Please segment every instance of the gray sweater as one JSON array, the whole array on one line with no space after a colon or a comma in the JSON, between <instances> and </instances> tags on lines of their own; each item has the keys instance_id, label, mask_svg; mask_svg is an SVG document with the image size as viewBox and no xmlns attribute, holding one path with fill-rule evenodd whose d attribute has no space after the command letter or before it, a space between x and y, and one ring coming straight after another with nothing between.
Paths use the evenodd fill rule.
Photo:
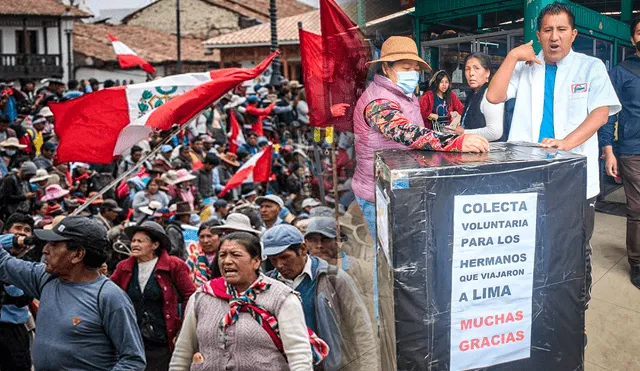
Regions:
<instances>
[{"instance_id":1,"label":"gray sweater","mask_svg":"<svg viewBox=\"0 0 640 371\"><path fill-rule=\"evenodd\" d=\"M146 364L144 347L131 301L117 285L103 276L91 282L67 282L53 277L45 272L45 265L24 261L13 257L4 249L10 247L3 243L0 249L0 280L14 285L22 289L27 294L41 300L36 323L37 334L32 349L32 356L35 370L111 370L115 371L128 370L143 370Z\"/></svg>"}]
</instances>

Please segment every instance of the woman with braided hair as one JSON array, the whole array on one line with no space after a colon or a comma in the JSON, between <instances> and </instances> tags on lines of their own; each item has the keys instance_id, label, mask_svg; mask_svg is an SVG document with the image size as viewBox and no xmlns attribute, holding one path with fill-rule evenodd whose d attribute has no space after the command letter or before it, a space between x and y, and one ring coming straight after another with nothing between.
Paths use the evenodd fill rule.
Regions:
<instances>
[{"instance_id":1,"label":"woman with braided hair","mask_svg":"<svg viewBox=\"0 0 640 371\"><path fill-rule=\"evenodd\" d=\"M311 371L314 358L318 363L329 353L326 344L307 329L301 302L295 292L282 283L267 277L259 272L261 261L261 248L259 239L250 233L235 232L223 237L218 254L218 264L222 277L215 278L202 285L188 302L183 325L170 365L170 370L235 370L240 371L261 370L265 371L298 370Z\"/></svg>"}]
</instances>

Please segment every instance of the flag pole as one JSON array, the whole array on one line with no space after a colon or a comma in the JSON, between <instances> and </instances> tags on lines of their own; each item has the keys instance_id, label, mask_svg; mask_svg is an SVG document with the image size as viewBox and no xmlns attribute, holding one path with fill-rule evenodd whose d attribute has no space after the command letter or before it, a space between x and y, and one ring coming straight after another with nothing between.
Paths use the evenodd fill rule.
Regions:
<instances>
[{"instance_id":1,"label":"flag pole","mask_svg":"<svg viewBox=\"0 0 640 371\"><path fill-rule=\"evenodd\" d=\"M132 167L110 183L101 189L98 193L86 200L84 204L74 210L70 216L77 215L89 206L93 202L111 189L115 187L123 180L137 172L137 171L144 162L158 154L162 145L168 144L177 134L191 122L191 120L186 123L178 127L164 140L160 143L148 154L142 158Z\"/></svg>"}]
</instances>

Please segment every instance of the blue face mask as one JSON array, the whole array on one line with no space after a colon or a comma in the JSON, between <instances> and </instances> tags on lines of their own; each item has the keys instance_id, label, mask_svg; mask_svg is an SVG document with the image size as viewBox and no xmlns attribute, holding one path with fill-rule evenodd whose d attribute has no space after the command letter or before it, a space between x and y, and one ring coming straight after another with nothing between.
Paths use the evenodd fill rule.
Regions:
<instances>
[{"instance_id":1,"label":"blue face mask","mask_svg":"<svg viewBox=\"0 0 640 371\"><path fill-rule=\"evenodd\" d=\"M16 151L10 150L8 150L4 152L9 156L12 156L16 154Z\"/></svg>"},{"instance_id":2,"label":"blue face mask","mask_svg":"<svg viewBox=\"0 0 640 371\"><path fill-rule=\"evenodd\" d=\"M420 77L419 73L416 71L398 72L394 70L396 73L398 79L397 84L402 90L405 94L409 94L414 92L419 83Z\"/></svg>"}]
</instances>

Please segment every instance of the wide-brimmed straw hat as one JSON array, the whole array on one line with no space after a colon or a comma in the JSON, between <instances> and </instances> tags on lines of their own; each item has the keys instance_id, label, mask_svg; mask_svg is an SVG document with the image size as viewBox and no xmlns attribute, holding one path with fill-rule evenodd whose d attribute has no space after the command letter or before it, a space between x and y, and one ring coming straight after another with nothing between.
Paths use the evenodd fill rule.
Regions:
<instances>
[{"instance_id":1,"label":"wide-brimmed straw hat","mask_svg":"<svg viewBox=\"0 0 640 371\"><path fill-rule=\"evenodd\" d=\"M47 180L51 178L51 177L46 170L47 169L38 169L36 172L35 176L28 181L31 183L36 183L38 182Z\"/></svg>"},{"instance_id":2,"label":"wide-brimmed straw hat","mask_svg":"<svg viewBox=\"0 0 640 371\"><path fill-rule=\"evenodd\" d=\"M18 139L14 137L10 137L5 140L6 141L0 142L0 147L13 147L21 149L23 149L27 147L26 145L19 143Z\"/></svg>"},{"instance_id":3,"label":"wide-brimmed straw hat","mask_svg":"<svg viewBox=\"0 0 640 371\"><path fill-rule=\"evenodd\" d=\"M172 183L167 183L170 184L177 184L195 179L197 177L193 175L187 170L185 169L181 169L176 172L176 179L172 181L174 182Z\"/></svg>"},{"instance_id":4,"label":"wide-brimmed straw hat","mask_svg":"<svg viewBox=\"0 0 640 371\"><path fill-rule=\"evenodd\" d=\"M379 59L368 62L367 65L379 62L393 62L401 60L413 60L419 63L421 69L432 70L428 63L423 60L419 55L416 43L413 39L403 36L391 36L382 45Z\"/></svg>"},{"instance_id":5,"label":"wide-brimmed straw hat","mask_svg":"<svg viewBox=\"0 0 640 371\"><path fill-rule=\"evenodd\" d=\"M251 233L259 236L261 232L252 228L251 223L249 217L243 214L239 213L230 213L226 219L225 224L218 226L211 227L210 230L214 233L218 232L220 233L226 231L238 232L238 231Z\"/></svg>"},{"instance_id":6,"label":"wide-brimmed straw hat","mask_svg":"<svg viewBox=\"0 0 640 371\"><path fill-rule=\"evenodd\" d=\"M69 191L64 189L59 185L51 185L45 188L45 195L43 196L41 200L47 202L45 201L50 201L58 199L63 197L69 194Z\"/></svg>"},{"instance_id":7,"label":"wide-brimmed straw hat","mask_svg":"<svg viewBox=\"0 0 640 371\"><path fill-rule=\"evenodd\" d=\"M225 153L218 156L224 162L232 166L236 167L240 166L239 162L237 161L237 157L235 154L231 153Z\"/></svg>"}]
</instances>

